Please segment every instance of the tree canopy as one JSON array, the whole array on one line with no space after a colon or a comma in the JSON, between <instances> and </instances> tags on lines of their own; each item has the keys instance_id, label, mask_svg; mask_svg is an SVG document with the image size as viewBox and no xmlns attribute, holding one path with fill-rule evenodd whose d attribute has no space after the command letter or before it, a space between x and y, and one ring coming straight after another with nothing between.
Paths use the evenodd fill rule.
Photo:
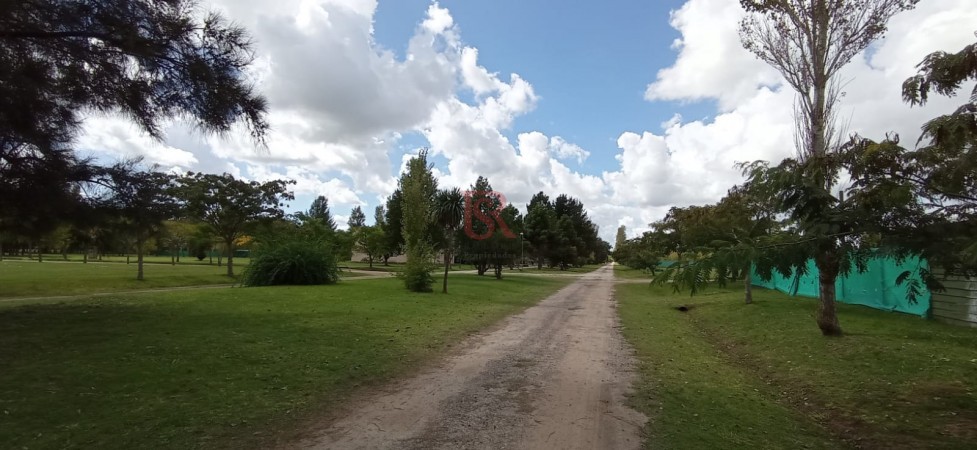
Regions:
<instances>
[{"instance_id":1,"label":"tree canopy","mask_svg":"<svg viewBox=\"0 0 977 450\"><path fill-rule=\"evenodd\" d=\"M287 187L295 181L272 180L264 183L240 180L227 173L221 175L190 172L180 179L179 195L189 213L206 223L214 234L222 239L228 252L227 269L228 276L233 276L233 253L235 241L242 236L261 219L283 218L284 201L295 199Z\"/></svg>"}]
</instances>

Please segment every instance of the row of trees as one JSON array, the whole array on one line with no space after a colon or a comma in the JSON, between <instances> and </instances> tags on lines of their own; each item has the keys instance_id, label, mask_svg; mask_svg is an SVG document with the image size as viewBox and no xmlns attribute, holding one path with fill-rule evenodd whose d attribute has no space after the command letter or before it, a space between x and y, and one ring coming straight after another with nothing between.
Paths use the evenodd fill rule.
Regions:
<instances>
[{"instance_id":1,"label":"row of trees","mask_svg":"<svg viewBox=\"0 0 977 450\"><path fill-rule=\"evenodd\" d=\"M189 173L179 176L139 167L138 162L126 162L107 167L91 166L91 179L77 185L68 214L48 219L55 223L46 223L44 228L55 230L39 237L37 229L27 230L18 236L42 240L56 238L64 252L71 245L86 247L99 246L98 237L110 236L135 252L138 266L137 279L143 279L143 258L151 242L176 250L192 244L198 248L212 243L216 239L227 253L227 276L234 276L234 251L237 243L256 230L261 223L284 217L284 202L294 198L287 187L295 182L278 180L263 183L240 180L228 174ZM9 235L18 231L16 226L1 230ZM5 223L14 223L16 217L5 217Z\"/></svg>"},{"instance_id":2,"label":"row of trees","mask_svg":"<svg viewBox=\"0 0 977 450\"><path fill-rule=\"evenodd\" d=\"M493 189L489 180L481 176L464 192L457 188L439 189L424 150L409 161L406 172L402 174L395 192L375 212L375 225L354 227L357 246L371 262L400 254L406 255L407 263L403 275L408 288L415 291L428 291L432 289L432 265L436 254L441 253L444 265L443 292L447 292L447 274L452 263L471 264L481 276L492 270L495 278L502 279L503 268L523 264L528 256L540 268L544 266L564 268L607 261L611 246L598 237L598 228L588 217L581 202L567 195L561 195L553 202L542 191L533 197L525 216Z\"/></svg>"},{"instance_id":3,"label":"row of trees","mask_svg":"<svg viewBox=\"0 0 977 450\"><path fill-rule=\"evenodd\" d=\"M639 239L625 240L620 231L614 257L623 263L655 270L662 258L670 257L675 262L658 275L656 280L695 291L711 280L744 279L749 303L750 265L764 278L777 271L786 276L806 270L808 260L813 259L820 275L817 324L824 335L837 336L842 332L835 310L835 279L853 270L865 270L868 258L879 256L902 258L916 254L948 272L977 274L977 160L974 155L977 138L977 88L958 110L927 122L915 149L904 149L894 134L878 142L857 136L843 140L833 111L841 95L835 75L850 59L883 33L889 17L915 5L915 1L881 0L857 0L830 2L824 0L740 1L749 13L740 28L745 47L779 70L797 93L797 156L773 165L763 160L740 165L747 180L715 205L674 208ZM921 61L919 73L903 83L904 99L912 105L924 104L931 92L953 96L965 81L977 79L977 43L953 54L937 51ZM914 301L924 285L940 290L939 280L926 270L902 273L897 282L909 284L909 301Z\"/></svg>"}]
</instances>

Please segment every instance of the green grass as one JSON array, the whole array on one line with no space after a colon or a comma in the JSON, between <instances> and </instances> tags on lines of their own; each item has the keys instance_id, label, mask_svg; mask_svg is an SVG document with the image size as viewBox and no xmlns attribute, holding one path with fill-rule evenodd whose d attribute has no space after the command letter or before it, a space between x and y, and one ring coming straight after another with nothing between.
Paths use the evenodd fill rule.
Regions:
<instances>
[{"instance_id":1,"label":"green grass","mask_svg":"<svg viewBox=\"0 0 977 450\"><path fill-rule=\"evenodd\" d=\"M589 273L603 266L602 265L593 264L580 267L571 267L565 270L561 270L557 267L544 267L541 269L537 269L537 267L531 265L523 268L522 271L532 273Z\"/></svg>"},{"instance_id":2,"label":"green grass","mask_svg":"<svg viewBox=\"0 0 977 450\"><path fill-rule=\"evenodd\" d=\"M649 445L666 448L782 448L856 446L868 448L977 448L977 334L977 330L949 326L915 317L840 304L840 322L848 335L840 338L822 338L813 320L815 300L791 298L774 291L755 290L755 305L743 305L741 293L712 289L699 296L672 295L669 289L635 284L617 286L624 334L635 347L640 361L641 381L634 399L635 405L653 417ZM691 311L683 313L673 309L678 305L693 305Z\"/></svg>"},{"instance_id":3,"label":"green grass","mask_svg":"<svg viewBox=\"0 0 977 450\"><path fill-rule=\"evenodd\" d=\"M650 281L653 277L650 272L640 269L635 269L619 264L614 264L614 275L616 278L627 279L646 279Z\"/></svg>"},{"instance_id":4,"label":"green grass","mask_svg":"<svg viewBox=\"0 0 977 450\"><path fill-rule=\"evenodd\" d=\"M137 268L136 264L93 263L85 264L75 263L2 261L0 265L0 298L74 295L144 289L201 285L228 284L236 281L226 277L226 267L186 265L176 265L148 264L144 266L145 281L135 280ZM235 267L236 272L245 269Z\"/></svg>"},{"instance_id":5,"label":"green grass","mask_svg":"<svg viewBox=\"0 0 977 450\"><path fill-rule=\"evenodd\" d=\"M362 270L382 272L398 272L404 270L405 264L392 262L385 266L381 261L374 261L372 269L368 262L356 261L340 261L339 266L349 267L353 269ZM473 270L473 266L462 264L453 264L448 271L460 271ZM434 273L443 273L444 267L442 262L434 264Z\"/></svg>"},{"instance_id":6,"label":"green grass","mask_svg":"<svg viewBox=\"0 0 977 450\"><path fill-rule=\"evenodd\" d=\"M68 254L66 260L62 254L51 254L45 253L43 256L43 262L78 262L80 263L85 261L83 254ZM136 255L123 256L117 255L103 255L102 259L92 258L87 259L89 262L116 263L136 263ZM196 257L188 256L184 256L175 264L182 265L211 265L216 266L219 258L213 257L213 265L209 257L199 261ZM171 256L161 256L145 255L144 262L150 264L172 264ZM4 255L3 259L6 261L36 261L36 255L20 256L16 256ZM250 261L250 257L234 257L234 263L235 267L248 265ZM222 258L222 262L226 262L226 258Z\"/></svg>"},{"instance_id":7,"label":"green grass","mask_svg":"<svg viewBox=\"0 0 977 450\"><path fill-rule=\"evenodd\" d=\"M0 308L0 440L6 448L264 448L291 437L300 427L357 391L412 370L471 333L532 304L570 281L557 279L515 278L498 281L466 274L453 276L450 295L407 293L399 279L342 282L335 286L246 288L121 295L55 304Z\"/></svg>"},{"instance_id":8,"label":"green grass","mask_svg":"<svg viewBox=\"0 0 977 450\"><path fill-rule=\"evenodd\" d=\"M348 267L352 269L382 272L395 272L403 270L404 264L400 263L391 263L385 267L382 262L374 261L372 269L368 262L352 261L341 261L337 264L341 267Z\"/></svg>"}]
</instances>

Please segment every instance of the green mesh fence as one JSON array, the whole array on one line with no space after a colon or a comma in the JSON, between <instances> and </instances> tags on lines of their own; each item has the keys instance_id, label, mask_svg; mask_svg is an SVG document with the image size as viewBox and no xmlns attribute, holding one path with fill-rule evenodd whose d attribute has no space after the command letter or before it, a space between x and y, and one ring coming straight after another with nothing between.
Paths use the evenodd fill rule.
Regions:
<instances>
[{"instance_id":1,"label":"green mesh fence","mask_svg":"<svg viewBox=\"0 0 977 450\"><path fill-rule=\"evenodd\" d=\"M901 264L890 258L876 258L869 261L867 271L860 273L854 269L846 276L839 276L836 282L836 292L837 300L844 303L857 304L888 311L897 311L927 317L930 307L930 292L926 290L917 298L915 304L908 301L906 284L896 285L896 278L905 271L915 272L921 267L928 267L926 261L915 258L906 259ZM818 284L819 272L812 259L807 261L807 274L800 276L796 274L786 278L775 271L770 280L763 280L753 271L753 285L778 290L792 296L818 297Z\"/></svg>"}]
</instances>

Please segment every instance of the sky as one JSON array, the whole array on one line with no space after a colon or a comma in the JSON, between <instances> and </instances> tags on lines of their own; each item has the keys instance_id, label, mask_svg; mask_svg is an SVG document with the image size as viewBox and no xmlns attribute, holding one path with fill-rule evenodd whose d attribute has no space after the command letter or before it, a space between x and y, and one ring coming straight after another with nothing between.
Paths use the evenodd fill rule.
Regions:
<instances>
[{"instance_id":1,"label":"sky","mask_svg":"<svg viewBox=\"0 0 977 450\"><path fill-rule=\"evenodd\" d=\"M267 148L257 148L243 128L222 136L204 135L179 120L168 124L165 141L154 141L120 116L89 116L78 145L82 153L107 162L140 156L163 170L227 173L250 180L294 179L295 200L289 203L289 211L306 210L316 196L325 194L337 223L344 226L351 208L361 205L371 223L373 208L391 194L408 158L427 147L441 186L468 188L480 174L522 211L534 193L568 194L581 199L605 240L612 243L618 226L626 225L628 237L638 236L672 207L716 202L742 178L734 163L762 159L775 162L794 154L793 92L776 72L742 48L736 31L743 12L737 0L606 0L598 2L523 0L275 0L204 0L201 8L218 11L250 31L255 40L255 61L248 76L268 100L271 127ZM958 51L975 40L977 13L972 0L922 0L916 9L893 17L887 34L854 59L842 72L841 120L849 132L875 139L897 132L905 146L914 146L924 121L953 110L963 99L934 98L924 107L911 107L901 101L900 86L926 54L939 50Z\"/></svg>"}]
</instances>

